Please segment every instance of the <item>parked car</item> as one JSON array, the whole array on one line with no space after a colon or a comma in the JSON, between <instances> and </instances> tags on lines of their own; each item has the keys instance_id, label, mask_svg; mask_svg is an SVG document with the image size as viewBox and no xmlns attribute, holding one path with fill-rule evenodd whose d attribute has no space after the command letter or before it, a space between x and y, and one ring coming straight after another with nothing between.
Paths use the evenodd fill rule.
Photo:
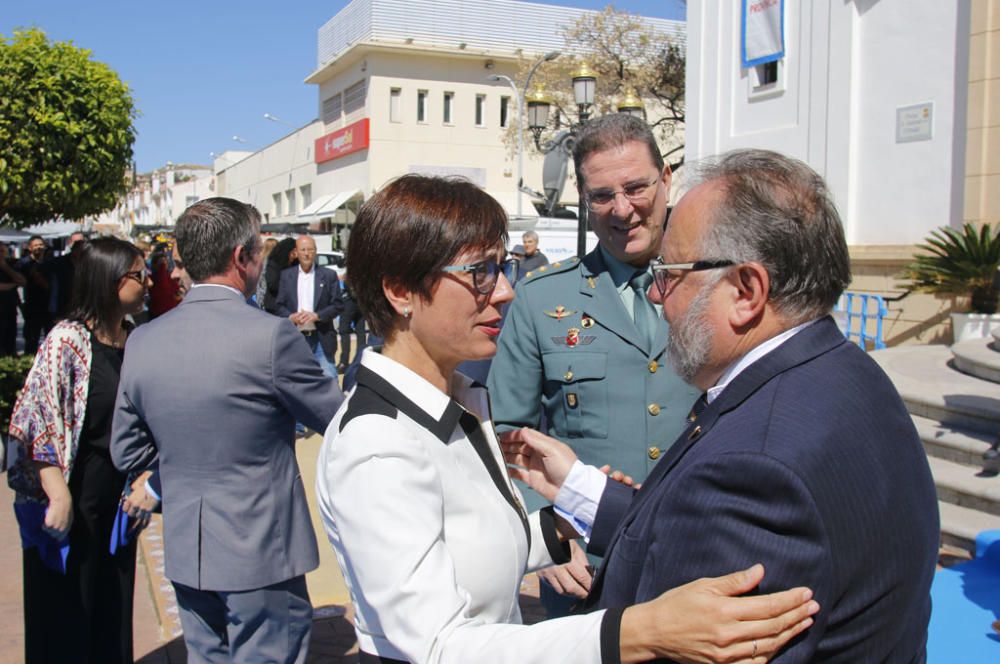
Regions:
<instances>
[{"instance_id":1,"label":"parked car","mask_svg":"<svg viewBox=\"0 0 1000 664\"><path fill-rule=\"evenodd\" d=\"M341 279L346 271L346 259L344 253L339 251L330 251L328 252L318 252L316 258L316 263L318 266L333 270L338 274Z\"/></svg>"}]
</instances>

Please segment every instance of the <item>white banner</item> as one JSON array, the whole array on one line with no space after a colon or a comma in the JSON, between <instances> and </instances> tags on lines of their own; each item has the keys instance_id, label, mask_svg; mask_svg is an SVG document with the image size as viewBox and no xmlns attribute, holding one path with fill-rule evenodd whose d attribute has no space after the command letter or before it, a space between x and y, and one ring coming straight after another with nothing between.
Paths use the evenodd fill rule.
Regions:
<instances>
[{"instance_id":1,"label":"white banner","mask_svg":"<svg viewBox=\"0 0 1000 664\"><path fill-rule=\"evenodd\" d=\"M778 60L784 57L784 0L742 0L742 14L741 19L742 47L741 52L742 66L746 68Z\"/></svg>"}]
</instances>

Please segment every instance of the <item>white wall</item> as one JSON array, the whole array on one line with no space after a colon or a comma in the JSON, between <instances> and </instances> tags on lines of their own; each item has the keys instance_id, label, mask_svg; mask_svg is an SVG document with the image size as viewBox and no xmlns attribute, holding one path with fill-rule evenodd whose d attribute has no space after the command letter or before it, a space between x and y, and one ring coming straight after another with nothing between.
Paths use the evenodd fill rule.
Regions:
<instances>
[{"instance_id":1,"label":"white wall","mask_svg":"<svg viewBox=\"0 0 1000 664\"><path fill-rule=\"evenodd\" d=\"M285 192L293 187L296 192L296 212L301 212L303 207L299 190L304 185L311 185L312 200L324 192L318 191L315 181L314 142L321 134L322 124L316 121L288 134L272 144L233 163L216 160L217 174L217 195L230 197L253 205L272 222L289 221L296 216L288 213ZM274 215L272 196L277 193L283 194L281 215Z\"/></svg>"},{"instance_id":2,"label":"white wall","mask_svg":"<svg viewBox=\"0 0 1000 664\"><path fill-rule=\"evenodd\" d=\"M844 219L849 244L892 245L917 243L935 226L961 223L966 112L969 0L831 0L827 2L786 1L786 56L782 64L783 90L751 99L748 72L739 66L740 0L700 1L688 3L687 150L688 160L742 147L768 148L805 160L826 178ZM896 108L933 101L933 137L929 141L896 143Z\"/></svg>"}]
</instances>

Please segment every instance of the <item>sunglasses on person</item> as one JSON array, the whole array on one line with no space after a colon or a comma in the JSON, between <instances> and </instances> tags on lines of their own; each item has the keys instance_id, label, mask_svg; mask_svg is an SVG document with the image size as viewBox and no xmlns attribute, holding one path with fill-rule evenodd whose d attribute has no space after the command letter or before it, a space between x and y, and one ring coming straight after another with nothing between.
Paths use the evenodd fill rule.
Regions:
<instances>
[{"instance_id":1,"label":"sunglasses on person","mask_svg":"<svg viewBox=\"0 0 1000 664\"><path fill-rule=\"evenodd\" d=\"M737 264L733 261L724 259L720 260L703 260L680 263L664 263L661 258L656 258L651 265L654 282L662 299L666 296L671 283L681 278L684 273L729 267Z\"/></svg>"},{"instance_id":2,"label":"sunglasses on person","mask_svg":"<svg viewBox=\"0 0 1000 664\"><path fill-rule=\"evenodd\" d=\"M498 262L494 257L473 263L443 267L442 272L457 273L471 273L474 287L479 294L490 295L495 289L499 276L502 272L508 282L513 284L517 277L518 271L518 260L511 258Z\"/></svg>"},{"instance_id":3,"label":"sunglasses on person","mask_svg":"<svg viewBox=\"0 0 1000 664\"><path fill-rule=\"evenodd\" d=\"M147 274L146 270L139 270L135 271L130 271L125 273L121 278L125 280L125 278L134 280L141 285L145 284L147 278Z\"/></svg>"}]
</instances>

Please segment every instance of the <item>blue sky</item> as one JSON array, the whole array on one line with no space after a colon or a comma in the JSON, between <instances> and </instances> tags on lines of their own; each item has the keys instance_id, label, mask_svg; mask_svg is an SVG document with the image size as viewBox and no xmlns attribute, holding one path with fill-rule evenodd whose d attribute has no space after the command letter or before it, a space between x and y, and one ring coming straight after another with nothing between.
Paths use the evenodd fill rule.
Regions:
<instances>
[{"instance_id":1,"label":"blue sky","mask_svg":"<svg viewBox=\"0 0 1000 664\"><path fill-rule=\"evenodd\" d=\"M136 161L141 172L167 163L210 163L209 152L261 148L289 131L288 127L263 119L265 111L298 126L316 117L317 86L301 83L315 67L317 29L347 4L347 0L200 1L140 2L133 0L9 0L0 14L0 34L9 37L18 27L40 27L54 40L69 40L93 52L93 58L111 65L130 86L141 114L137 121ZM636 14L675 19L685 16L682 0L617 0L614 7ZM608 0L544 0L549 4L602 9ZM234 133L247 140L245 146L231 140Z\"/></svg>"}]
</instances>

